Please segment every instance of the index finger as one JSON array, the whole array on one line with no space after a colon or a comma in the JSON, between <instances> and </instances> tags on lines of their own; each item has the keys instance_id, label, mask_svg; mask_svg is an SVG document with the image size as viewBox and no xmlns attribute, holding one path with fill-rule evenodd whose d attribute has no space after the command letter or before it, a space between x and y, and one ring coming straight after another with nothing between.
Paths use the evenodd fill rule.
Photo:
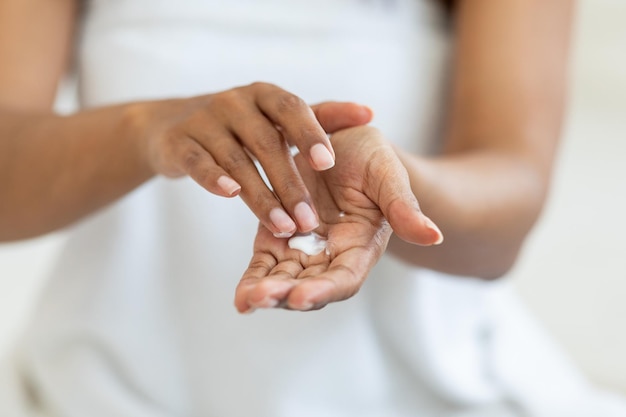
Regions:
<instances>
[{"instance_id":1,"label":"index finger","mask_svg":"<svg viewBox=\"0 0 626 417\"><path fill-rule=\"evenodd\" d=\"M280 128L283 135L289 143L295 145L308 160L310 164L315 170L322 171L333 167L335 163L335 154L328 136L324 130L310 106L299 97L274 85L265 83L258 83L254 85L257 92L256 99L257 105L267 118Z\"/></svg>"}]
</instances>

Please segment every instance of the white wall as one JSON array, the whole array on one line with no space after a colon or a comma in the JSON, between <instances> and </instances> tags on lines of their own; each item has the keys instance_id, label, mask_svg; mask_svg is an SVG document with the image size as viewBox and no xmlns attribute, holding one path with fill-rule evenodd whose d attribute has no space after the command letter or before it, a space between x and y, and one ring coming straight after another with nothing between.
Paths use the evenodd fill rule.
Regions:
<instances>
[{"instance_id":1,"label":"white wall","mask_svg":"<svg viewBox=\"0 0 626 417\"><path fill-rule=\"evenodd\" d=\"M517 287L531 309L565 347L579 365L595 380L602 384L626 392L626 325L626 162L626 23L626 0L581 0L576 36L573 75L573 91L569 114L551 200L520 261L511 275ZM0 245L0 355L17 333L41 283L41 276L51 264L63 235L53 235L29 242L12 245Z\"/></svg>"}]
</instances>

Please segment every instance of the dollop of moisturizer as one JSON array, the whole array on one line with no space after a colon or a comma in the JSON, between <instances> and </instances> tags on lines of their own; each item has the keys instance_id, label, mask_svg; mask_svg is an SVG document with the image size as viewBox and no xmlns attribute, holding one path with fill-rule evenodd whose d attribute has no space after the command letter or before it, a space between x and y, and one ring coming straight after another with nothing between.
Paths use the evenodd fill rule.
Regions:
<instances>
[{"instance_id":1,"label":"dollop of moisturizer","mask_svg":"<svg viewBox=\"0 0 626 417\"><path fill-rule=\"evenodd\" d=\"M310 256L316 255L320 253L326 249L326 239L319 235L313 232L303 234L298 234L290 238L288 242L288 246L292 249L296 249L301 251Z\"/></svg>"}]
</instances>

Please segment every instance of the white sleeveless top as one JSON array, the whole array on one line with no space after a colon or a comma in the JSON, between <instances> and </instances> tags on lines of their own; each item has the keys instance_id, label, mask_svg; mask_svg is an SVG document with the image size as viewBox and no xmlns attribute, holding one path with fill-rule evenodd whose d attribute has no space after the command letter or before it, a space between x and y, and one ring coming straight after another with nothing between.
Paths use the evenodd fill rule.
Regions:
<instances>
[{"instance_id":1,"label":"white sleeveless top","mask_svg":"<svg viewBox=\"0 0 626 417\"><path fill-rule=\"evenodd\" d=\"M385 256L356 297L316 312L258 311L250 316L238 314L233 305L234 289L250 258L257 221L241 201L214 197L191 181L158 178L71 228L67 245L53 273L16 358L40 415L66 417L139 417L202 416L237 417L460 416L459 407L472 406L477 415L512 415L515 407L553 412L567 410L568 416L585 415L572 408L571 394L585 384L522 313L502 284L486 284L473 279L451 277L410 267ZM390 140L419 153L436 148L448 63L448 37L437 4L424 0L93 0L87 3L78 58L81 104L86 107L144 99L190 96L223 90L256 81L272 82L313 103L331 99L355 101L370 105L376 113L374 122ZM529 373L529 365L535 370L555 370L541 381ZM544 393L556 384L563 386L564 398Z\"/></svg>"}]
</instances>

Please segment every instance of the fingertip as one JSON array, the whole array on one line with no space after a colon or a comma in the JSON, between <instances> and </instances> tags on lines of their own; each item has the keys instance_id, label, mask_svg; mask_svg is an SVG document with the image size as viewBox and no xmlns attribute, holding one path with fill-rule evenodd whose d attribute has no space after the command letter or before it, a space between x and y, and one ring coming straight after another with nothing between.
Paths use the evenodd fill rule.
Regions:
<instances>
[{"instance_id":1,"label":"fingertip","mask_svg":"<svg viewBox=\"0 0 626 417\"><path fill-rule=\"evenodd\" d=\"M315 212L311 206L307 203L303 201L297 204L294 208L294 213L297 220L299 226L299 230L303 233L309 232L315 229L319 226L319 221Z\"/></svg>"},{"instance_id":2,"label":"fingertip","mask_svg":"<svg viewBox=\"0 0 626 417\"><path fill-rule=\"evenodd\" d=\"M368 106L352 102L326 102L311 106L318 121L327 133L333 133L339 130L366 124L370 122L373 118L374 114L373 110Z\"/></svg>"},{"instance_id":3,"label":"fingertip","mask_svg":"<svg viewBox=\"0 0 626 417\"><path fill-rule=\"evenodd\" d=\"M253 306L249 305L245 299L245 297L242 297L238 291L235 297L234 304L234 305L237 311L241 314L250 314L256 310Z\"/></svg>"},{"instance_id":4,"label":"fingertip","mask_svg":"<svg viewBox=\"0 0 626 417\"><path fill-rule=\"evenodd\" d=\"M332 168L335 164L335 160L334 156L331 152L328 147L321 143L317 143L310 148L309 153L312 163L313 168L319 171L323 171Z\"/></svg>"},{"instance_id":5,"label":"fingertip","mask_svg":"<svg viewBox=\"0 0 626 417\"><path fill-rule=\"evenodd\" d=\"M325 279L319 279L319 277L312 281L304 282L294 288L290 293L287 300L288 307L293 310L304 311L318 310L334 300L332 293L337 289L337 285L334 283Z\"/></svg>"},{"instance_id":6,"label":"fingertip","mask_svg":"<svg viewBox=\"0 0 626 417\"><path fill-rule=\"evenodd\" d=\"M369 123L374 117L374 111L369 106L365 105L359 105L360 107L359 117L363 124Z\"/></svg>"},{"instance_id":7,"label":"fingertip","mask_svg":"<svg viewBox=\"0 0 626 417\"><path fill-rule=\"evenodd\" d=\"M443 233L441 231L437 225L428 217L422 214L426 228L430 231L431 235L435 236L432 245L439 245L443 243L444 239Z\"/></svg>"},{"instance_id":8,"label":"fingertip","mask_svg":"<svg viewBox=\"0 0 626 417\"><path fill-rule=\"evenodd\" d=\"M255 312L256 310L257 309L253 307L249 307L243 310L239 309L238 308L238 312L241 314L245 315L249 315Z\"/></svg>"},{"instance_id":9,"label":"fingertip","mask_svg":"<svg viewBox=\"0 0 626 417\"><path fill-rule=\"evenodd\" d=\"M444 239L443 234L439 228L430 218L423 214L419 208L400 201L395 201L390 208L388 219L392 228L397 235L406 242L423 246L427 246L440 245Z\"/></svg>"},{"instance_id":10,"label":"fingertip","mask_svg":"<svg viewBox=\"0 0 626 417\"><path fill-rule=\"evenodd\" d=\"M217 180L217 184L221 190L222 190L226 197L235 197L240 193L241 189L241 185L231 178L225 175L221 175Z\"/></svg>"},{"instance_id":11,"label":"fingertip","mask_svg":"<svg viewBox=\"0 0 626 417\"><path fill-rule=\"evenodd\" d=\"M280 238L286 238L291 236L295 233L297 229L297 225L287 213L281 208L275 207L270 210L269 217L271 224L276 230L272 232L275 237Z\"/></svg>"}]
</instances>

